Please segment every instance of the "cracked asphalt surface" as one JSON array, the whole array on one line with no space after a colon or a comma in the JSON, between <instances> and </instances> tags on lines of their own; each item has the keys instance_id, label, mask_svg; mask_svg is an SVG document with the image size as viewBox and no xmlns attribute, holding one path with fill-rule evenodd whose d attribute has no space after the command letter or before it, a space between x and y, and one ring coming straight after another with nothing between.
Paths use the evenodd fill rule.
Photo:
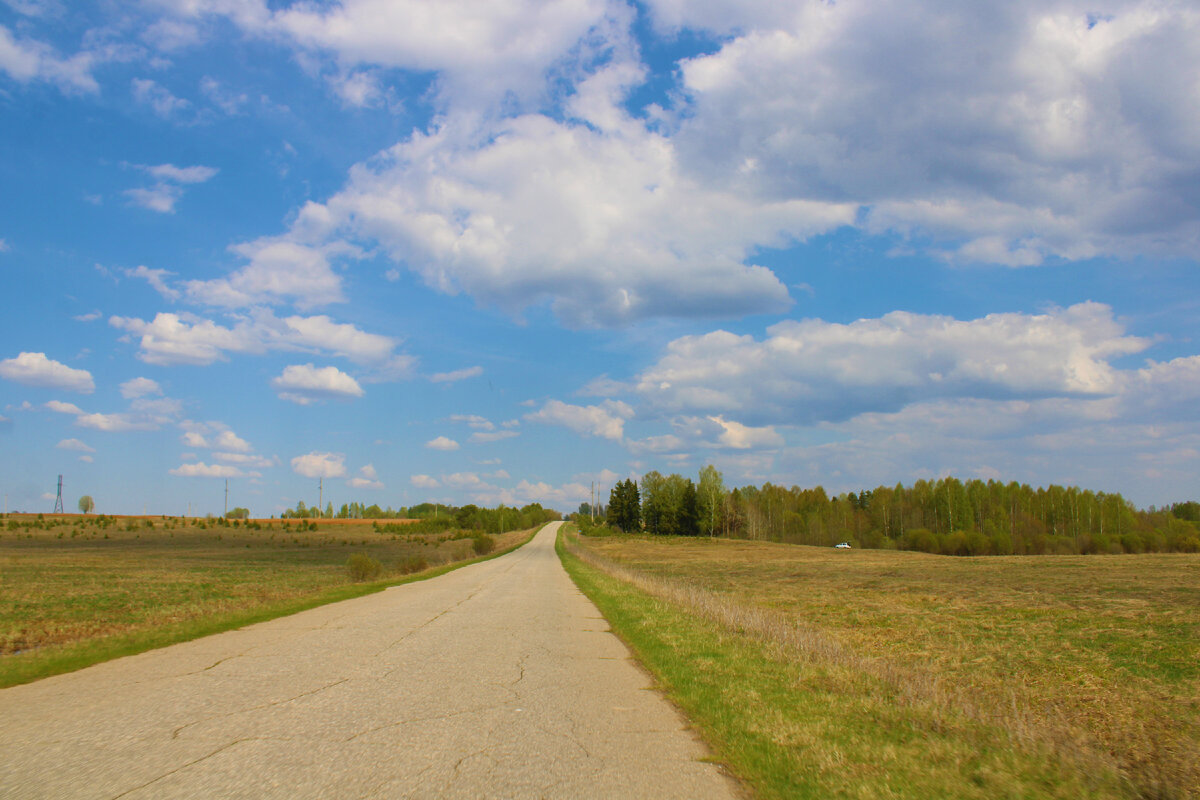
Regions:
<instances>
[{"instance_id":1,"label":"cracked asphalt surface","mask_svg":"<svg viewBox=\"0 0 1200 800\"><path fill-rule=\"evenodd\" d=\"M738 786L713 764L678 712L656 691L594 606L574 587L554 552L555 522L518 551L425 581L0 691L0 798L255 798L526 797L715 798L739 796Z\"/></svg>"}]
</instances>

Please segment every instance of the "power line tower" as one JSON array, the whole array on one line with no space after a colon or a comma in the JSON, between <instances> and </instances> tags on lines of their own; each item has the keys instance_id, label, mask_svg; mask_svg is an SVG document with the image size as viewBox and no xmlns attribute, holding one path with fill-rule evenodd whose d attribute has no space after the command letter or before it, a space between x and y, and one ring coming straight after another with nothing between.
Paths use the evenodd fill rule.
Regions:
<instances>
[{"instance_id":1,"label":"power line tower","mask_svg":"<svg viewBox=\"0 0 1200 800\"><path fill-rule=\"evenodd\" d=\"M62 475L58 474L58 485L57 496L54 511L53 513L60 514L64 513L62 497Z\"/></svg>"}]
</instances>

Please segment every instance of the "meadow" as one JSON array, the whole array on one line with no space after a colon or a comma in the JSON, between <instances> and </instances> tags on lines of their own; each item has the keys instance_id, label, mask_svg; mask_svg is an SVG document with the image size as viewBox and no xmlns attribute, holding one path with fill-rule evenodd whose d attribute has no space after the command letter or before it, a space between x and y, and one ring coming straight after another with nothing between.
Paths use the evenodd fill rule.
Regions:
<instances>
[{"instance_id":1,"label":"meadow","mask_svg":"<svg viewBox=\"0 0 1200 800\"><path fill-rule=\"evenodd\" d=\"M1183 554L958 558L908 552L851 550L696 537L568 537L568 565L572 573L728 763L764 796L927 797L1123 797L1178 798L1200 796L1200 556Z\"/></svg>"},{"instance_id":2,"label":"meadow","mask_svg":"<svg viewBox=\"0 0 1200 800\"><path fill-rule=\"evenodd\" d=\"M12 515L0 529L0 688L110 659L377 590L403 580L439 574L452 566L512 548L531 538L531 529L484 537L469 531L420 532L421 526L356 520L228 520L163 517L39 516Z\"/></svg>"}]
</instances>

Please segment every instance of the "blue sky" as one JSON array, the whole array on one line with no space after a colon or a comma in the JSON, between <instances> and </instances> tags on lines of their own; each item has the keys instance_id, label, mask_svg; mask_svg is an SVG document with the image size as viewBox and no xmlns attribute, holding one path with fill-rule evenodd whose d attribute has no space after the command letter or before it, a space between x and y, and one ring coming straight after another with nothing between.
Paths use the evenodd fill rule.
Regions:
<instances>
[{"instance_id":1,"label":"blue sky","mask_svg":"<svg viewBox=\"0 0 1200 800\"><path fill-rule=\"evenodd\" d=\"M10 509L49 510L59 472L69 508L86 492L104 513L221 512L227 478L231 502L262 516L323 497L397 507L427 500L577 507L595 483L716 464L732 486L768 481L845 491L949 474L1120 491L1142 506L1195 498L1200 459L1200 280L1200 13L1188 2L1013 2L994 9L933 2L818 3L567 0L266 2L262 0L146 0L128 3L2 0L0 11L0 264L7 292L0 328L0 476Z\"/></svg>"}]
</instances>

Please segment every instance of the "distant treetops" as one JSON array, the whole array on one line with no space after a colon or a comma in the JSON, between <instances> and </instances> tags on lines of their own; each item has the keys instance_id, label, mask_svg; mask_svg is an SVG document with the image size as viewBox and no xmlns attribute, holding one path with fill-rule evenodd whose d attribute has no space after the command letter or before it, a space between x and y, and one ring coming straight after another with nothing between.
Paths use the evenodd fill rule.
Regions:
<instances>
[{"instance_id":1,"label":"distant treetops","mask_svg":"<svg viewBox=\"0 0 1200 800\"><path fill-rule=\"evenodd\" d=\"M704 535L767 540L824 546L846 541L857 547L904 549L953 555L1137 553L1167 551L1200 552L1200 502L1174 503L1170 508L1139 510L1118 494L1053 485L1035 489L1026 484L944 478L936 481L918 480L911 486L880 487L830 497L821 486L805 489L767 484L727 490L720 472L710 465L701 470L698 483L677 474L646 473L639 484L628 478L613 486L607 508L599 507L596 522L621 531L684 536ZM581 525L591 525L592 510L584 504Z\"/></svg>"}]
</instances>

